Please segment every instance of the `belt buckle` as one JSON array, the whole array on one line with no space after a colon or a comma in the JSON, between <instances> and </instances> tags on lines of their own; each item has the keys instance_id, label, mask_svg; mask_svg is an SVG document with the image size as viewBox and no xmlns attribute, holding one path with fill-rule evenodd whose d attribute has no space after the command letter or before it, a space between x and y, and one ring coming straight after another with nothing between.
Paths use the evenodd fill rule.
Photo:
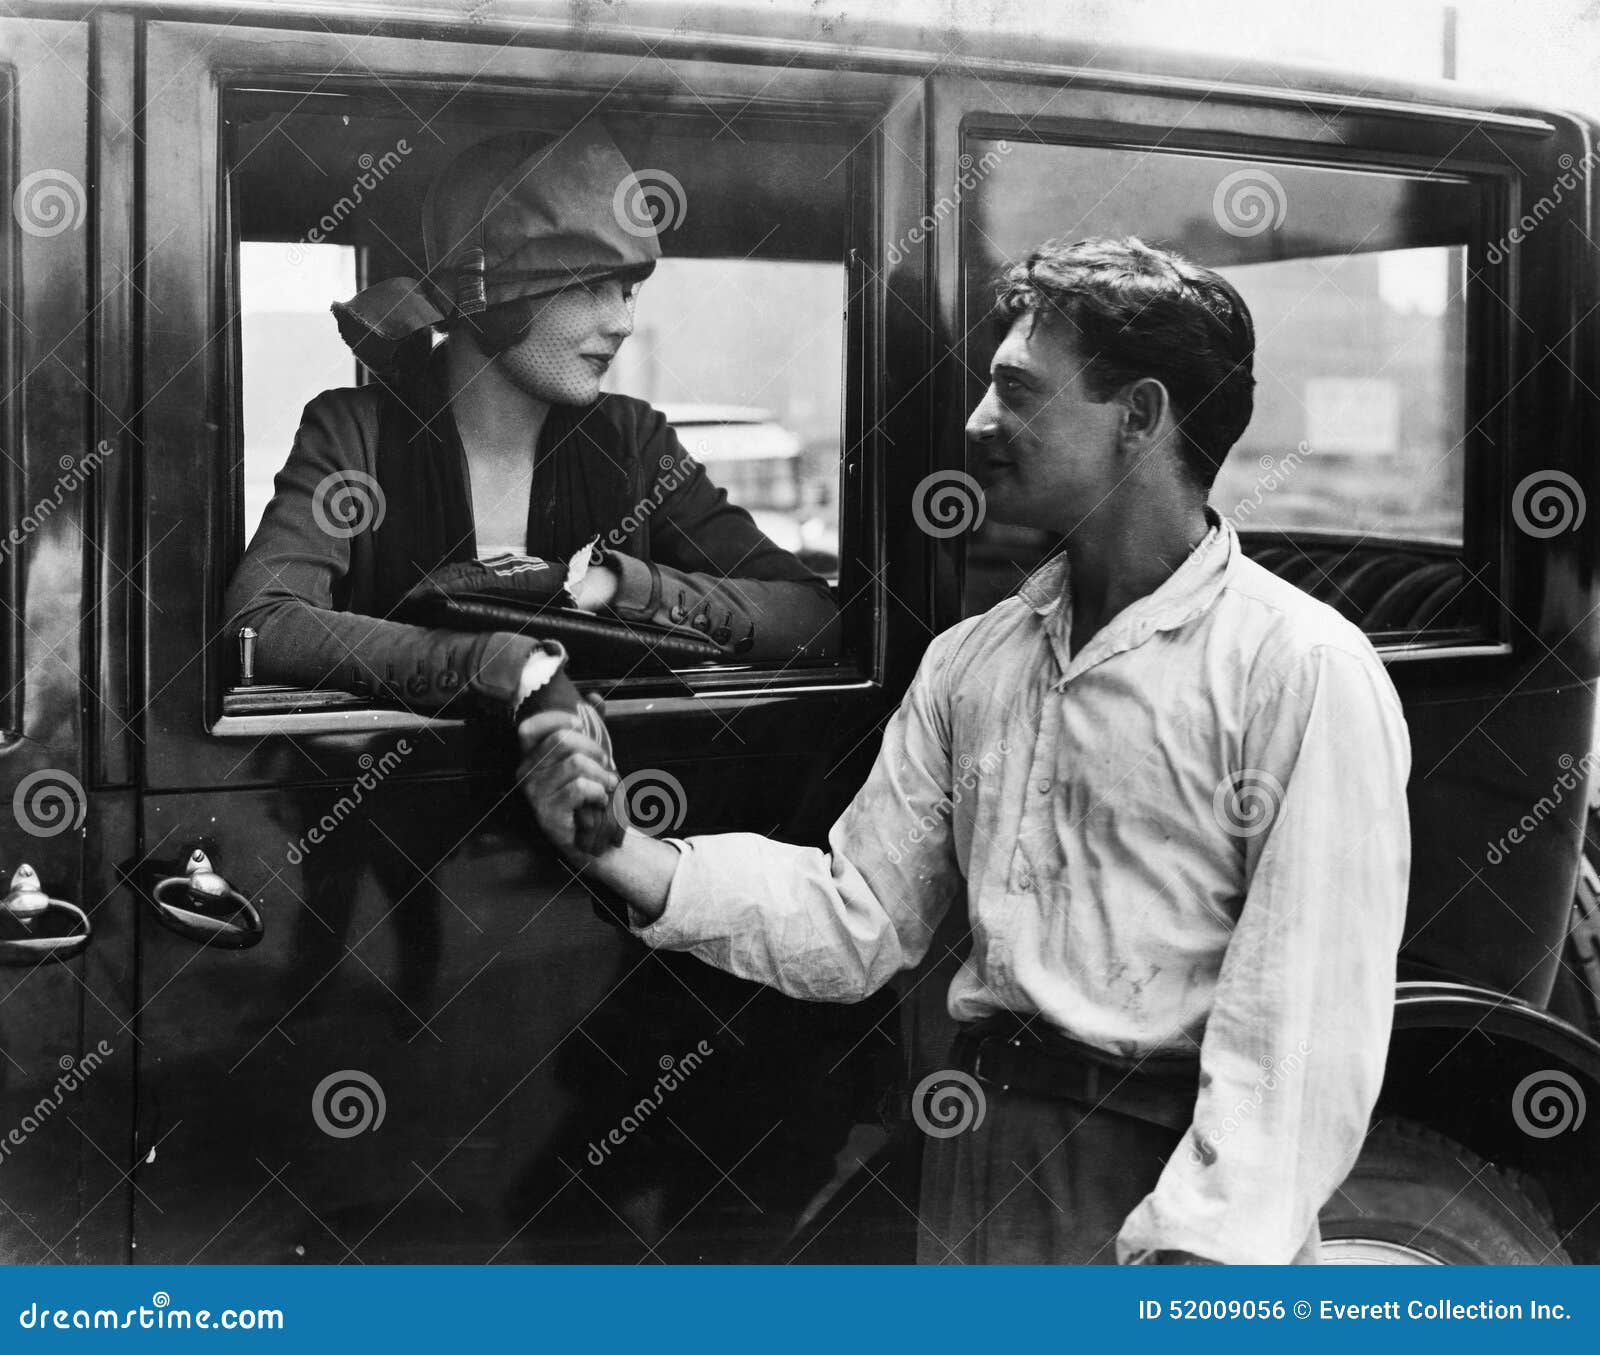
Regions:
<instances>
[{"instance_id":1,"label":"belt buckle","mask_svg":"<svg viewBox=\"0 0 1600 1355\"><path fill-rule=\"evenodd\" d=\"M1084 1101L1092 1103L1097 1109L1104 1100L1101 1089L1102 1065L1090 1060L1085 1060L1082 1065L1084 1076Z\"/></svg>"},{"instance_id":2,"label":"belt buckle","mask_svg":"<svg viewBox=\"0 0 1600 1355\"><path fill-rule=\"evenodd\" d=\"M1010 1084L998 1081L983 1072L983 1061L986 1048L996 1037L988 1037L979 1039L973 1059L972 1075L977 1081L986 1083L1003 1092L1010 1090ZM1019 1048L1019 1042L1015 1040L1005 1040L1001 1042Z\"/></svg>"}]
</instances>

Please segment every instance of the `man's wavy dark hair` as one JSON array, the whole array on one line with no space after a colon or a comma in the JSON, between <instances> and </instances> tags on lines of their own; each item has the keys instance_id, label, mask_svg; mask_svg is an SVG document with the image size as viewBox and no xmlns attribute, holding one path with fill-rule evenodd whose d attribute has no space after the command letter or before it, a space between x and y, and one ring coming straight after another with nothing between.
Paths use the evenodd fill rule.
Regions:
<instances>
[{"instance_id":1,"label":"man's wavy dark hair","mask_svg":"<svg viewBox=\"0 0 1600 1355\"><path fill-rule=\"evenodd\" d=\"M1247 306L1236 289L1216 272L1130 237L1088 239L1069 244L1048 241L1005 272L998 288L997 309L1004 329L1024 313L1067 320L1086 363L1085 382L1091 398L1102 402L1132 381L1153 377L1167 387L1180 433L1183 465L1201 489L1208 492L1227 453L1246 428L1253 410L1254 327Z\"/></svg>"}]
</instances>

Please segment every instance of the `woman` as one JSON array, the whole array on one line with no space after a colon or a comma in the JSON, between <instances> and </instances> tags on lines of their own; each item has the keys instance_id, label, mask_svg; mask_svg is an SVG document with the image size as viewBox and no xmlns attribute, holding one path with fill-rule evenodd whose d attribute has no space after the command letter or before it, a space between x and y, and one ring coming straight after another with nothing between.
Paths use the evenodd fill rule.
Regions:
<instances>
[{"instance_id":1,"label":"woman","mask_svg":"<svg viewBox=\"0 0 1600 1355\"><path fill-rule=\"evenodd\" d=\"M625 216L618 204L641 200L638 180L604 130L587 123L555 140L524 134L497 137L464 151L435 182L423 206L425 279L389 279L334 309L341 333L370 368L399 370L386 383L326 392L310 402L270 504L227 592L232 625L256 630L256 672L266 681L377 692L417 709L507 707L537 682L538 639L508 632L440 630L389 619L412 588L444 567L483 561L505 578L552 573L584 610L681 629L742 660L824 658L838 649L838 616L825 582L764 536L689 457L661 414L642 401L599 392L602 378L633 325L634 296L661 254L653 229Z\"/></svg>"}]
</instances>

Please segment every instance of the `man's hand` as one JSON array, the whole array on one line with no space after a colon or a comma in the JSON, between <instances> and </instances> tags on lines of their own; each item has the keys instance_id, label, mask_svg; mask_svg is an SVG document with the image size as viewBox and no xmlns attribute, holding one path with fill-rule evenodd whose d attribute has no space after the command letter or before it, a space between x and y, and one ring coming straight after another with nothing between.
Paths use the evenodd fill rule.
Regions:
<instances>
[{"instance_id":1,"label":"man's hand","mask_svg":"<svg viewBox=\"0 0 1600 1355\"><path fill-rule=\"evenodd\" d=\"M544 834L558 847L585 851L596 844L585 839L584 825L607 813L611 795L620 781L604 748L588 732L583 715L564 711L545 711L524 720L517 730L522 756L518 780Z\"/></svg>"}]
</instances>

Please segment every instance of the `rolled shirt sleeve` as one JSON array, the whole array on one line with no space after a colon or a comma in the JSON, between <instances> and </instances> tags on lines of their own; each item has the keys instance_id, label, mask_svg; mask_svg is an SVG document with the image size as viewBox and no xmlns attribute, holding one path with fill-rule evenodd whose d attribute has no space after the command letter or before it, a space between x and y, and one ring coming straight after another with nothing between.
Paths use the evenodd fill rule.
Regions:
<instances>
[{"instance_id":1,"label":"rolled shirt sleeve","mask_svg":"<svg viewBox=\"0 0 1600 1355\"><path fill-rule=\"evenodd\" d=\"M809 1001L860 1001L924 957L938 922L964 887L950 827L951 769L949 707L940 639L932 646L903 702L886 725L882 747L865 785L829 832L829 853L739 833L677 839L682 852L661 917L636 933L652 947L688 951L716 967Z\"/></svg>"},{"instance_id":2,"label":"rolled shirt sleeve","mask_svg":"<svg viewBox=\"0 0 1600 1355\"><path fill-rule=\"evenodd\" d=\"M1201 1077L1193 1124L1152 1191L1129 1215L1117 1239L1118 1260L1135 1262L1158 1250L1180 1250L1223 1263L1270 1264L1315 1260L1317 1213L1352 1168L1359 1154L1383 1077L1392 1020L1397 955L1404 921L1411 844L1404 789L1410 769L1409 741L1397 697L1375 653L1319 644L1281 668L1247 715L1235 804L1265 812L1240 815L1247 884L1243 907L1225 952L1201 1047Z\"/></svg>"}]
</instances>

